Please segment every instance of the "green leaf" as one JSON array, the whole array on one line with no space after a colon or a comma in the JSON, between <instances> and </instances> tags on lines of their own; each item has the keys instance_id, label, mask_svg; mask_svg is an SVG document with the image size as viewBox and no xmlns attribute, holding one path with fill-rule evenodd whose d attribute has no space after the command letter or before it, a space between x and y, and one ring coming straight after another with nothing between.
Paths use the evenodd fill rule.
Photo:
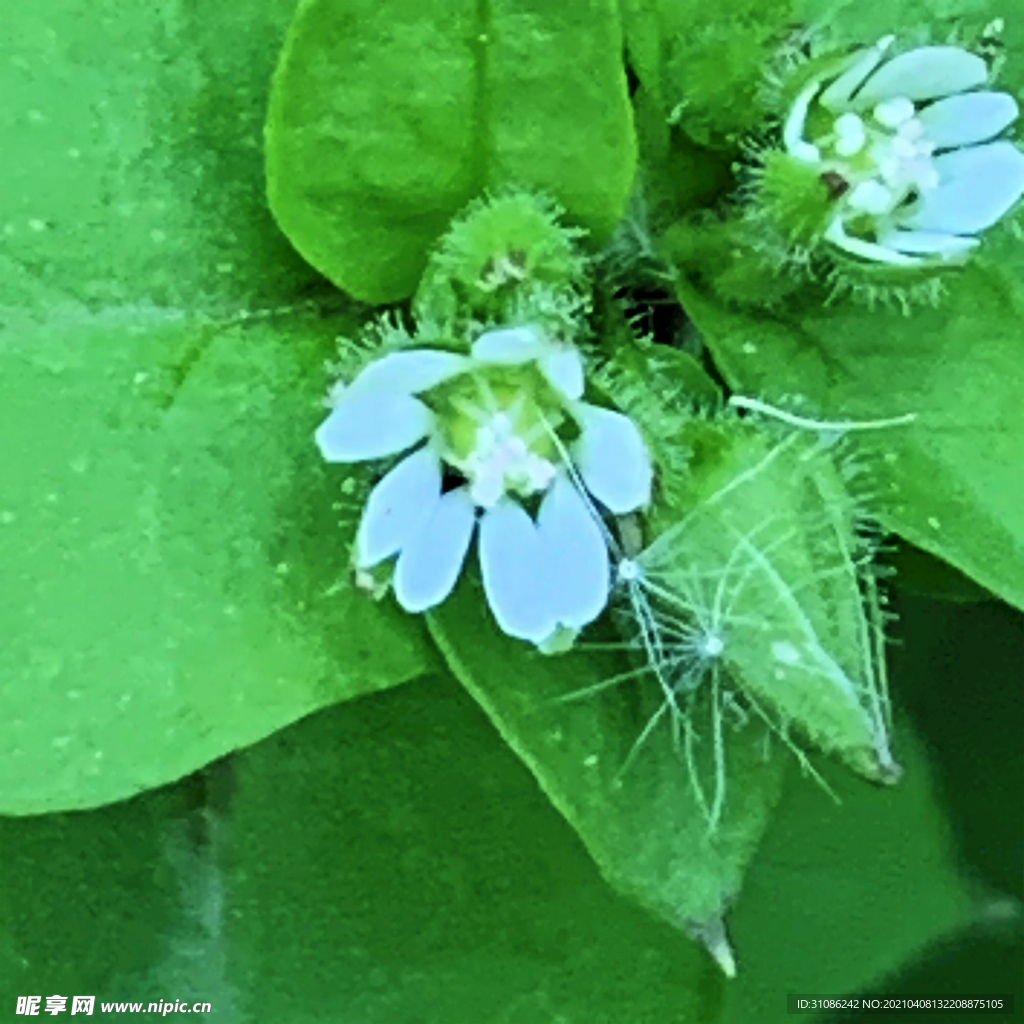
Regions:
<instances>
[{"instance_id":1,"label":"green leaf","mask_svg":"<svg viewBox=\"0 0 1024 1024\"><path fill-rule=\"evenodd\" d=\"M339 324L312 320L227 327L155 313L144 327L135 313L81 313L15 333L0 361L0 444L6 455L0 505L0 560L6 571L0 606L6 641L0 654L0 787L4 812L23 813L104 803L178 777L238 746L250 743L326 703L410 678L431 661L417 620L376 606L344 580L355 509L347 502L338 526L338 477L322 467L310 436L319 419L320 359Z\"/></svg>"},{"instance_id":2,"label":"green leaf","mask_svg":"<svg viewBox=\"0 0 1024 1024\"><path fill-rule=\"evenodd\" d=\"M485 1024L590 1024L594 1021L715 1021L724 982L699 949L610 893L572 833L459 685L445 675L319 713L236 757L236 785L224 864L224 936L229 976L252 1020L336 1024L340 1017L368 1024L457 1021Z\"/></svg>"},{"instance_id":3,"label":"green leaf","mask_svg":"<svg viewBox=\"0 0 1024 1024\"><path fill-rule=\"evenodd\" d=\"M671 735L654 678L640 671L636 678L581 697L580 693L636 668L619 655L577 651L560 657L546 657L501 634L491 620L481 588L475 580L465 579L452 597L429 617L431 630L455 674L486 711L507 742L527 764L554 805L575 828L608 881L675 926L695 930L718 919L741 889L744 871L754 853L779 789L781 756L765 760L764 731L754 727L729 733L724 737L728 795L718 828L711 834L697 797L686 759ZM715 777L710 729L696 755L696 769L701 778ZM658 727L642 738L652 719Z\"/></svg>"},{"instance_id":4,"label":"green leaf","mask_svg":"<svg viewBox=\"0 0 1024 1024\"><path fill-rule=\"evenodd\" d=\"M290 30L275 79L267 125L267 168L271 206L280 224L300 252L335 283L358 298L375 303L410 296L425 266L428 250L470 198L509 185L546 192L566 208L572 221L592 231L598 244L609 236L626 202L637 158L614 0L571 0L555 5L538 0L302 0Z\"/></svg>"},{"instance_id":5,"label":"green leaf","mask_svg":"<svg viewBox=\"0 0 1024 1024\"><path fill-rule=\"evenodd\" d=\"M823 420L876 420L915 414L913 423L876 430L850 431L846 444L851 457L867 471L873 496L868 507L887 527L919 547L942 558L1010 603L1024 608L1024 478L1020 471L1020 454L1024 447L1024 379L1020 372L1019 322L1024 310L1024 256L1007 241L991 248L988 264L967 266L950 284L938 308L915 308L908 316L887 308L870 310L850 302L769 317L735 312L717 305L684 281L678 286L684 306L697 323L729 384L736 390Z\"/></svg>"},{"instance_id":6,"label":"green leaf","mask_svg":"<svg viewBox=\"0 0 1024 1024\"><path fill-rule=\"evenodd\" d=\"M184 907L169 856L173 841L185 839L181 831L188 808L182 790L168 790L87 814L59 814L22 819L0 817L0 904L4 908L0 929L0 992L8 1012L13 1012L16 995L47 996L60 993L68 998L67 1013L74 995L96 995L95 1015L101 1019L99 1000L158 999L171 993L144 982L147 974L165 957L170 936L184 924ZM176 995L203 998L198 977L179 978Z\"/></svg>"},{"instance_id":7,"label":"green leaf","mask_svg":"<svg viewBox=\"0 0 1024 1024\"><path fill-rule=\"evenodd\" d=\"M176 778L325 704L416 676L434 657L419 622L373 607L344 582L354 506L349 502L339 529L338 482L321 467L312 440L334 335L355 320L321 317L325 302L309 302L312 277L276 230L261 195L260 125L271 64L290 4L244 4L201 14L182 4L160 7L58 0L43 12L28 6L11 13L1 46L0 85L11 99L0 116L10 173L0 194L3 251L0 255L0 448L5 453L0 483L0 625L0 811L19 814L94 806ZM55 19L75 31L53 33Z\"/></svg>"},{"instance_id":8,"label":"green leaf","mask_svg":"<svg viewBox=\"0 0 1024 1024\"><path fill-rule=\"evenodd\" d=\"M0 47L0 132L7 164L0 200L0 305L65 298L98 306L148 302L190 310L201 307L234 313L243 303L272 305L293 302L316 280L275 227L262 195L261 130L275 54L293 7L292 0L249 0L207 8L181 0L159 6L126 4L117 0L50 0L44 7L28 5L9 10Z\"/></svg>"},{"instance_id":9,"label":"green leaf","mask_svg":"<svg viewBox=\"0 0 1024 1024\"><path fill-rule=\"evenodd\" d=\"M907 770L902 782L891 789L878 790L824 764L820 767L842 802L836 805L807 781L792 787L783 800L749 876L746 893L732 917L733 932L740 955L737 979L727 992L727 1022L787 1022L786 994L861 995L877 991L877 982L933 941L951 934L977 918L969 882L959 873L945 816L931 784L928 752L908 730L897 730L897 740Z\"/></svg>"}]
</instances>

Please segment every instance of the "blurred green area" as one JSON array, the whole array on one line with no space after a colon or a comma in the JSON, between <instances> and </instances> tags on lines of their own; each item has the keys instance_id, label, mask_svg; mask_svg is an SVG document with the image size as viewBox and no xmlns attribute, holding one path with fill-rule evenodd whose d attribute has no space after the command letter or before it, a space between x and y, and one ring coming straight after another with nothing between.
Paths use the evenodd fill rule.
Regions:
<instances>
[{"instance_id":1,"label":"blurred green area","mask_svg":"<svg viewBox=\"0 0 1024 1024\"><path fill-rule=\"evenodd\" d=\"M901 594L891 650L898 719L913 720L927 754L927 766L904 741L909 776L892 794L853 781L840 808L797 775L732 917L741 976L728 984L689 940L613 895L571 831L475 706L450 679L431 678L325 710L181 783L96 811L0 820L0 1011L11 1014L17 994L93 994L105 999L209 998L217 1022L371 1024L550 1024L583 1021L673 1022L722 1020L754 1024L785 1018L777 962L801 980L845 978L859 992L1016 992L1015 1013L984 1020L1020 1020L1022 771L1024 633L1020 615L995 602L960 606ZM967 931L939 927L958 918L958 866L975 901ZM874 957L883 956L882 977L857 974ZM948 863L947 821L960 865ZM835 902L834 921L821 907L823 892ZM941 801L929 797L928 770Z\"/></svg>"},{"instance_id":2,"label":"blurred green area","mask_svg":"<svg viewBox=\"0 0 1024 1024\"><path fill-rule=\"evenodd\" d=\"M1024 887L1024 615L996 601L958 605L897 591L898 643L891 650L897 698L927 744L936 783L954 835L962 867L974 881L987 912L973 928L921 951L918 957L870 987L871 991L893 995L941 992L971 994L1014 993L1012 1013L980 1017L960 1014L919 1017L866 1013L830 1016L828 1024L848 1021L954 1020L962 1024L975 1020L1015 1022L1024 1020L1024 931L1021 918Z\"/></svg>"}]
</instances>

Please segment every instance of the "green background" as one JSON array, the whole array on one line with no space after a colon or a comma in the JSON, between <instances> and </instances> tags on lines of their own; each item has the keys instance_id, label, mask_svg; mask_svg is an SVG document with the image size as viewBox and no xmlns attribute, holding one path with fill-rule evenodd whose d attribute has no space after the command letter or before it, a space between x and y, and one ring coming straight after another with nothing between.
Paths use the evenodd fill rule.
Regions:
<instances>
[{"instance_id":1,"label":"green background","mask_svg":"<svg viewBox=\"0 0 1024 1024\"><path fill-rule=\"evenodd\" d=\"M730 921L740 960L740 977L726 984L683 936L643 914L604 885L575 835L453 680L439 675L323 711L181 783L99 810L0 820L0 1014L12 1016L16 994L95 994L101 999L208 998L214 1021L295 1024L310 1022L661 1022L720 1019L753 1024L785 1018L786 977L807 992L1015 992L1018 1009L996 1020L1020 1020L1022 769L1024 714L1018 670L1024 651L1020 616L1000 605L941 603L900 593L900 645L893 648L898 736L915 726L924 755L900 748L912 766L891 811L880 791L857 782L840 813L811 783L794 778ZM976 901L955 927L940 919L955 883ZM844 814L853 826L837 850Z\"/></svg>"}]
</instances>

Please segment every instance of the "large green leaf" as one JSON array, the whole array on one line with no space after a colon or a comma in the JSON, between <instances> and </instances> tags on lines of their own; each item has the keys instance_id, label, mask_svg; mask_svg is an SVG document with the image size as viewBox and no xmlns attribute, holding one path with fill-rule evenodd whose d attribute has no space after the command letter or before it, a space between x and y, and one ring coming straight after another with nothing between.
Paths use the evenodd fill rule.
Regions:
<instances>
[{"instance_id":1,"label":"large green leaf","mask_svg":"<svg viewBox=\"0 0 1024 1024\"><path fill-rule=\"evenodd\" d=\"M724 981L706 956L678 933L652 920L606 888L574 835L458 684L445 675L324 711L238 755L225 868L224 938L230 982L238 989L249 1018L259 1022L392 1024L401 1021L489 1024L590 1024L595 1021L712 1021L717 1019Z\"/></svg>"},{"instance_id":2,"label":"large green leaf","mask_svg":"<svg viewBox=\"0 0 1024 1024\"><path fill-rule=\"evenodd\" d=\"M783 758L779 748L766 758L764 729L752 727L724 734L728 794L720 821L712 828L697 796L682 748L673 741L667 715L642 743L637 742L661 706L661 693L652 677L643 675L579 699L561 700L629 671L630 663L620 656L598 652L576 652L558 657L546 657L501 634L490 618L480 583L468 577L449 601L430 617L431 629L455 674L489 715L504 738L530 768L553 803L576 830L610 883L677 927L696 931L719 920L741 890L744 872L755 851L779 791ZM709 713L701 703L693 724L704 740L698 747L694 760L702 788L711 789L715 775Z\"/></svg>"},{"instance_id":3,"label":"large green leaf","mask_svg":"<svg viewBox=\"0 0 1024 1024\"><path fill-rule=\"evenodd\" d=\"M213 8L188 0L169 0L157 6L117 0L49 0L43 5L21 5L7 11L0 47L0 130L5 158L4 188L0 191L0 305L40 298L39 284L94 305L152 302L191 310L200 305L233 311L243 303L266 305L292 302L315 278L275 228L263 197L261 135L269 78L294 0L246 0Z\"/></svg>"},{"instance_id":4,"label":"large green leaf","mask_svg":"<svg viewBox=\"0 0 1024 1024\"><path fill-rule=\"evenodd\" d=\"M466 202L483 191L512 185L545 191L564 205L573 221L591 230L599 243L610 234L623 209L633 177L636 146L621 54L622 44L616 4L611 0L400 0L302 0L290 31L275 79L267 128L267 163L270 200L277 219L301 253L335 283L360 299L379 303L410 296L425 265L427 251Z\"/></svg>"},{"instance_id":5,"label":"large green leaf","mask_svg":"<svg viewBox=\"0 0 1024 1024\"><path fill-rule=\"evenodd\" d=\"M1024 293L1020 286L1024 255L1007 245L994 249L989 265L968 267L949 284L946 297L937 308L915 308L908 316L891 309L868 309L852 302L771 317L728 311L683 282L680 293L732 387L812 417L828 420L875 420L915 414L914 422L877 430L849 432L850 456L867 470L868 489L876 492L868 506L888 527L921 548L938 555L1009 602L1024 608L1024 475L1021 470L1024 447L1024 377L1021 366L1019 324L1024 311Z\"/></svg>"},{"instance_id":6,"label":"large green leaf","mask_svg":"<svg viewBox=\"0 0 1024 1024\"><path fill-rule=\"evenodd\" d=\"M355 323L351 316L325 319L305 308L311 276L277 233L261 197L260 118L272 62L289 5L245 4L200 15L186 2L155 8L107 0L98 4L62 0L43 9L20 7L7 18L0 78L9 101L0 116L10 173L0 194L3 251L0 255L0 452L0 562L4 574L0 594L0 810L16 814L99 804L175 778L330 701L404 680L424 669L430 651L417 622L384 613L353 593L344 579L347 537L336 521L337 484L320 469L312 440L332 337Z\"/></svg>"},{"instance_id":7,"label":"large green leaf","mask_svg":"<svg viewBox=\"0 0 1024 1024\"><path fill-rule=\"evenodd\" d=\"M350 522L338 526L337 480L322 468L310 435L318 417L319 360L336 325L317 321L224 328L154 313L145 327L135 315L82 313L14 332L0 360L0 447L5 452L0 553L5 575L0 603L5 639L0 658L0 787L3 811L20 813L104 803L182 775L233 748L251 742L325 703L408 678L426 663L419 622L376 607L344 580Z\"/></svg>"}]
</instances>

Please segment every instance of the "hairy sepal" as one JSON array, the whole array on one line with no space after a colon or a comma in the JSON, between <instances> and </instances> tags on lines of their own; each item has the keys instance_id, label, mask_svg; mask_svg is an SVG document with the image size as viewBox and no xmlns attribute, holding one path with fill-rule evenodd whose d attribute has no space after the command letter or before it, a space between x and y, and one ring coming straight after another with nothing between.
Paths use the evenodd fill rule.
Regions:
<instances>
[{"instance_id":1,"label":"hairy sepal","mask_svg":"<svg viewBox=\"0 0 1024 1024\"><path fill-rule=\"evenodd\" d=\"M506 190L492 197L472 202L455 220L430 255L427 268L414 297L413 308L417 320L458 334L475 325L535 322L561 337L574 335L586 310L589 290L588 262L579 245L586 232L560 223L564 211L546 198L517 190Z\"/></svg>"},{"instance_id":2,"label":"hairy sepal","mask_svg":"<svg viewBox=\"0 0 1024 1024\"><path fill-rule=\"evenodd\" d=\"M651 593L655 620L696 629L715 650L730 679L752 707L796 751L803 742L842 759L851 769L874 781L893 782L900 772L889 749L887 704L876 583L869 570L871 547L859 531L860 511L821 435L804 431L782 433L725 417L716 421L693 420L682 434L692 454L686 494L655 520L656 540L637 558Z\"/></svg>"}]
</instances>

